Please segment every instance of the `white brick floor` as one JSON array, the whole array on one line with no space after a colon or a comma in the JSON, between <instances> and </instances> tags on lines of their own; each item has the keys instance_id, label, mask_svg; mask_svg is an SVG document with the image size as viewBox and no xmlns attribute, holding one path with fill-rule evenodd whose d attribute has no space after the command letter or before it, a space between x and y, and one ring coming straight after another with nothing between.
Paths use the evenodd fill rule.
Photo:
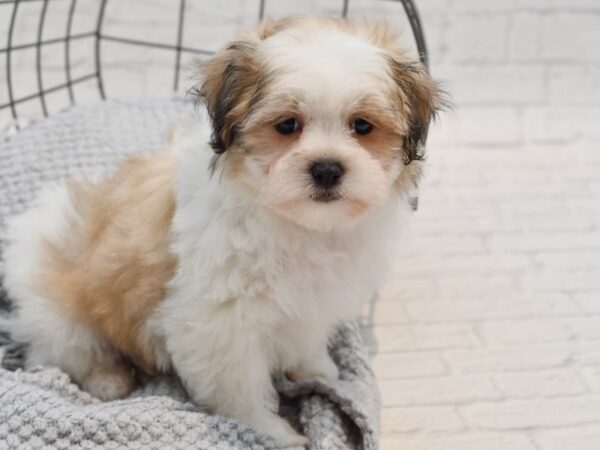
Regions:
<instances>
[{"instance_id":1,"label":"white brick floor","mask_svg":"<svg viewBox=\"0 0 600 450\"><path fill-rule=\"evenodd\" d=\"M384 400L382 449L503 449L533 450L600 449L600 255L600 157L598 152L600 113L600 50L600 3L592 1L455 1L442 2L425 1L433 6L422 8L426 30L441 23L431 40L433 73L443 79L456 104L455 112L441 119L440 127L433 129L429 147L430 166L420 205L390 279L380 293L371 333L375 364Z\"/></svg>"},{"instance_id":2,"label":"white brick floor","mask_svg":"<svg viewBox=\"0 0 600 450\"><path fill-rule=\"evenodd\" d=\"M432 71L454 97L455 112L443 115L432 131L429 146L429 170L422 191L420 209L404 239L403 248L370 316L372 325L365 330L383 395L382 450L527 450L600 449L600 151L600 1L594 0L418 0L431 51ZM106 47L107 90L113 97L134 92L153 95L152 76L163 83L172 83L162 58L136 48L117 52L112 60ZM257 2L201 0L189 14L199 14L189 35L211 47L252 19L240 19L240 11L249 16ZM166 13L160 2L129 1L138 6L134 13L116 1L106 24L109 30L144 29L151 23L157 36L173 30L158 26ZM276 16L295 11L330 13L342 2L331 0L297 2L271 1ZM381 0L351 1L351 12L395 18L403 14L397 2ZM32 36L36 22L32 20L18 28L19 37ZM84 71L89 62L84 51L76 60L73 68ZM33 80L31 67L21 60L14 63ZM60 63L47 69L60 76Z\"/></svg>"}]
</instances>

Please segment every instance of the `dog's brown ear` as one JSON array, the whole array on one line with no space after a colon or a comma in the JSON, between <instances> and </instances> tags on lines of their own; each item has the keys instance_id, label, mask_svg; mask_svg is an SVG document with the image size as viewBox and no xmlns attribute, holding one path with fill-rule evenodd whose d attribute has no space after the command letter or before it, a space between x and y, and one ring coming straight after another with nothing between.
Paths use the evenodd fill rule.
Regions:
<instances>
[{"instance_id":1,"label":"dog's brown ear","mask_svg":"<svg viewBox=\"0 0 600 450\"><path fill-rule=\"evenodd\" d=\"M210 58L200 64L202 83L197 92L199 99L205 103L212 123L213 131L211 146L217 154L224 153L234 141L240 125L247 116L253 104L257 102L266 84L268 77L263 66L257 57L257 49L261 41L283 29L287 24L286 20L275 21L267 18L254 30L243 35L237 40L230 43Z\"/></svg>"},{"instance_id":2,"label":"dog's brown ear","mask_svg":"<svg viewBox=\"0 0 600 450\"><path fill-rule=\"evenodd\" d=\"M245 39L232 42L212 57L201 64L202 83L198 93L199 97L206 105L213 129L211 145L216 153L223 153L234 142L239 126L246 116L251 106L257 99L259 95L263 70L256 58L257 41Z\"/></svg>"},{"instance_id":3,"label":"dog's brown ear","mask_svg":"<svg viewBox=\"0 0 600 450\"><path fill-rule=\"evenodd\" d=\"M423 146L426 140L429 125L431 121L445 104L443 93L429 75L425 69L420 63L402 62L395 58L389 58L391 72L398 88L398 97L401 104L402 112L405 116L408 124L408 130L403 139L403 146L405 153L405 165L413 161L423 159Z\"/></svg>"}]
</instances>

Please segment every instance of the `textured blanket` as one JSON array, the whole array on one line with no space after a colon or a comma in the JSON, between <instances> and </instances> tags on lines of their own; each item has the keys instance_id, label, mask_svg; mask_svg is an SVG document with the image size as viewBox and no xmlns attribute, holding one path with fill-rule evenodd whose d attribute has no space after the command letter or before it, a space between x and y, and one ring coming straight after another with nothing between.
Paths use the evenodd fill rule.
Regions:
<instances>
[{"instance_id":1,"label":"textured blanket","mask_svg":"<svg viewBox=\"0 0 600 450\"><path fill-rule=\"evenodd\" d=\"M41 367L26 372L20 368L26 347L10 341L10 336L0 331L0 448L120 448L251 449L256 450L277 448L272 440L236 420L208 414L191 403L176 377L160 377L149 381L124 400L103 403L80 390L66 375L56 368ZM181 99L131 103L110 101L93 106L76 107L30 126L16 135L0 141L0 252L5 217L22 211L44 183L84 174L95 176L113 168L129 154L155 151L164 145L170 124L193 118L193 107ZM351 324L341 328L332 342L331 353L340 370L340 379L332 381L316 381L293 383L283 378L275 380L281 399L280 412L296 425L311 441L310 449L320 450L348 448L371 450L377 448L379 417L379 394L356 326ZM8 314L10 303L0 289L0 314ZM2 259L0 254L0 278L3 272Z\"/></svg>"}]
</instances>

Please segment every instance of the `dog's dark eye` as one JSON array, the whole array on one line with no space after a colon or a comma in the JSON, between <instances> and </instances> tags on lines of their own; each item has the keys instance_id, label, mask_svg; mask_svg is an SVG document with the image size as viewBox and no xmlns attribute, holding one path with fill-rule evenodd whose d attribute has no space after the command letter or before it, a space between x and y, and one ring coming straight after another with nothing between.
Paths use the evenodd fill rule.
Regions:
<instances>
[{"instance_id":1,"label":"dog's dark eye","mask_svg":"<svg viewBox=\"0 0 600 450\"><path fill-rule=\"evenodd\" d=\"M366 135L370 133L373 129L373 125L364 119L359 117L354 120L352 124L352 128L357 134L362 135Z\"/></svg>"},{"instance_id":2,"label":"dog's dark eye","mask_svg":"<svg viewBox=\"0 0 600 450\"><path fill-rule=\"evenodd\" d=\"M288 135L298 131L299 127L298 119L294 118L290 118L276 124L275 127L276 131L284 135Z\"/></svg>"}]
</instances>

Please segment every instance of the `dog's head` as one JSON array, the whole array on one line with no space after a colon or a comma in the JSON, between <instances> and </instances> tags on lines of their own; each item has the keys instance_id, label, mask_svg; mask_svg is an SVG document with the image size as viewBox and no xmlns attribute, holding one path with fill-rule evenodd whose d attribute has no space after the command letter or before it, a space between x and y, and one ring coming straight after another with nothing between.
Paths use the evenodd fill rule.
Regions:
<instances>
[{"instance_id":1,"label":"dog's head","mask_svg":"<svg viewBox=\"0 0 600 450\"><path fill-rule=\"evenodd\" d=\"M214 166L222 171L225 178L240 183L265 206L307 228L323 230L351 226L371 209L382 205L395 193L406 194L419 178L423 144L429 124L440 104L439 91L422 66L408 59L399 45L398 37L384 25L330 19L291 18L280 21L266 21L255 30L230 43L202 66L203 80L198 93L207 106L213 128L212 146L218 156Z\"/></svg>"}]
</instances>

